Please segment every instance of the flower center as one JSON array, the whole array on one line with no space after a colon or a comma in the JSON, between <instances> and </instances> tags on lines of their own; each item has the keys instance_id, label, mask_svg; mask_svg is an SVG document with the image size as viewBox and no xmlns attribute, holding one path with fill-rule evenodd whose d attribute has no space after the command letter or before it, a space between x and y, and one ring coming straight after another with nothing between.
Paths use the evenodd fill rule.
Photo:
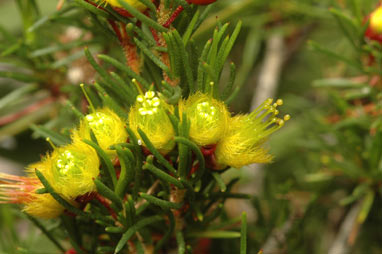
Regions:
<instances>
[{"instance_id":1,"label":"flower center","mask_svg":"<svg viewBox=\"0 0 382 254\"><path fill-rule=\"evenodd\" d=\"M217 109L208 102L201 102L196 105L197 112L199 116L203 118L207 121L211 121L214 120L217 113Z\"/></svg>"},{"instance_id":2,"label":"flower center","mask_svg":"<svg viewBox=\"0 0 382 254\"><path fill-rule=\"evenodd\" d=\"M147 91L144 96L142 95L137 96L137 99L136 99L140 106L138 109L139 113L144 116L147 115L152 115L158 112L161 103L159 98L155 96L155 92L151 91Z\"/></svg>"},{"instance_id":3,"label":"flower center","mask_svg":"<svg viewBox=\"0 0 382 254\"><path fill-rule=\"evenodd\" d=\"M83 166L83 156L80 155L69 150L66 150L59 154L57 159L55 163L55 166L59 175L59 176L78 175L82 174Z\"/></svg>"},{"instance_id":4,"label":"flower center","mask_svg":"<svg viewBox=\"0 0 382 254\"><path fill-rule=\"evenodd\" d=\"M100 112L95 112L97 113L93 113L86 116L86 120L88 121L90 127L96 136L97 137L102 137L102 135L106 135L110 136L112 133L112 128L114 119L108 115Z\"/></svg>"}]
</instances>

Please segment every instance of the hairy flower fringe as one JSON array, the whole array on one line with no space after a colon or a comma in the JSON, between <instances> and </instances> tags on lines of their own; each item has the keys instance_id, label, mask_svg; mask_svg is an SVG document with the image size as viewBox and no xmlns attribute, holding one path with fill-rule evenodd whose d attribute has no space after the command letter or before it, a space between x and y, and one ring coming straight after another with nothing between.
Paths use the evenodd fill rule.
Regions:
<instances>
[{"instance_id":1,"label":"hairy flower fringe","mask_svg":"<svg viewBox=\"0 0 382 254\"><path fill-rule=\"evenodd\" d=\"M224 102L219 101L208 95L199 92L192 95L186 100L180 101L179 105L180 117L184 111L191 123L189 135L191 139L197 144L201 146L216 144L224 135L226 131L230 114Z\"/></svg>"},{"instance_id":2,"label":"hairy flower fringe","mask_svg":"<svg viewBox=\"0 0 382 254\"><path fill-rule=\"evenodd\" d=\"M268 150L262 147L268 136L275 131L284 125L284 121L289 120L290 116L285 114L284 119L277 118L278 113L277 106L282 105L282 100L277 100L277 102L272 104L272 99L268 99L256 109L248 115L239 115L230 119L230 127L227 133L221 141L217 145L215 153L215 157L219 169L228 166L239 168L254 163L266 163L271 162L272 157L268 152Z\"/></svg>"},{"instance_id":3,"label":"hairy flower fringe","mask_svg":"<svg viewBox=\"0 0 382 254\"><path fill-rule=\"evenodd\" d=\"M125 122L116 114L108 108L103 108L85 116L82 120L78 129L74 131L72 136L73 142L77 142L83 139L90 139L90 129L94 134L98 143L102 149L106 151L110 155L114 155L117 153L113 150L110 150L109 147L117 143L121 143L126 142L128 136L125 127Z\"/></svg>"},{"instance_id":4,"label":"hairy flower fringe","mask_svg":"<svg viewBox=\"0 0 382 254\"><path fill-rule=\"evenodd\" d=\"M57 193L70 200L74 199L79 196L95 190L95 186L93 180L95 178L99 175L99 170L100 162L97 154L93 148L82 142L77 141L69 145L57 148L50 154L43 158L40 165L43 169L42 172Z\"/></svg>"},{"instance_id":5,"label":"hairy flower fringe","mask_svg":"<svg viewBox=\"0 0 382 254\"><path fill-rule=\"evenodd\" d=\"M65 209L49 194L37 194L36 190L43 187L43 186L36 176L37 175L31 175L27 177L17 176L6 174L0 173L0 203L7 203L20 204L24 205L23 210L30 215L42 218L48 219L58 217ZM30 168L35 168L39 164L30 165Z\"/></svg>"},{"instance_id":6,"label":"hairy flower fringe","mask_svg":"<svg viewBox=\"0 0 382 254\"><path fill-rule=\"evenodd\" d=\"M153 144L155 148L164 154L168 153L173 148L175 144L173 140L175 133L169 118L167 114L173 112L173 107L158 97L156 95L153 91L145 92L145 95L138 95L135 103L133 107L131 107L129 114L129 125L137 137L141 137L136 129L140 128L145 133Z\"/></svg>"}]
</instances>

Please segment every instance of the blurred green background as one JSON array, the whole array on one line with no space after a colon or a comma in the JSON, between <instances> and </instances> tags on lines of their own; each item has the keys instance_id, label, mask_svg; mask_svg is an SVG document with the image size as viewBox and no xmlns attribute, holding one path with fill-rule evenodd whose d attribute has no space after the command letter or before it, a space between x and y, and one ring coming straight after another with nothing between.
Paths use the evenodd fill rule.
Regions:
<instances>
[{"instance_id":1,"label":"blurred green background","mask_svg":"<svg viewBox=\"0 0 382 254\"><path fill-rule=\"evenodd\" d=\"M359 21L374 9L379 1L373 0L226 0L218 0L212 13L194 37L203 44L211 35L217 21L236 23L239 19L243 21L243 29L229 58L239 66L235 84L242 87L237 98L231 103L231 110L238 113L247 112L265 96L284 99L284 105L279 109L283 114L288 113L293 117L284 127L270 138L269 147L275 158L273 164L249 167L240 171L230 170L226 174L237 174L243 177L237 187L239 191L255 194L251 201L227 205L226 216L238 216L241 210L247 210L249 214L249 253L258 253L262 248L265 254L282 253L304 254L315 253L345 254L350 253L382 253L382 223L381 176L367 161L369 157L369 147L373 147L377 161L381 160L382 143L374 141L382 138L378 133L381 127L376 123L377 134L369 134L377 117L369 117L367 122L336 126L327 119L336 116L345 121L349 111L360 107L355 102L344 98L345 91L316 80L335 78L347 79L362 76L382 75L382 70L377 65L377 72L353 67L347 62L316 49L312 44L334 52L344 58L363 64L365 55L360 44L356 48L348 38L349 24L338 22L338 17L328 10L334 8L346 16ZM0 205L0 253L57 253L49 241L13 206ZM27 128L29 124L23 124L16 135L7 127L0 127L0 171L21 174L22 167L37 160L49 149L44 139L32 138L33 131ZM16 36L22 35L22 22L14 1L2 0L0 4L0 25ZM366 219L357 229L353 221L341 248L349 249L330 252L341 233L341 229L349 214L356 208L366 212ZM239 245L237 241L213 241L213 253L235 253ZM355 92L363 103L381 103L381 91L378 87L363 96L361 90ZM0 98L21 85L9 79L0 78ZM43 16L48 16L55 11L57 1L38 0ZM369 193L373 193L373 201L368 208L365 200ZM43 123L49 118L48 114L37 118L36 123ZM47 227L54 229L58 225L48 222ZM358 31L363 31L362 22L358 22ZM362 40L363 33L359 32L357 40ZM361 186L367 182L366 190L360 190ZM263 89L260 84L266 84L269 91ZM6 64L0 64L1 69L8 68ZM229 77L229 67L223 75ZM347 241L349 236L354 237L354 241ZM356 188L361 194L353 195ZM377 172L368 174L358 172Z\"/></svg>"}]
</instances>

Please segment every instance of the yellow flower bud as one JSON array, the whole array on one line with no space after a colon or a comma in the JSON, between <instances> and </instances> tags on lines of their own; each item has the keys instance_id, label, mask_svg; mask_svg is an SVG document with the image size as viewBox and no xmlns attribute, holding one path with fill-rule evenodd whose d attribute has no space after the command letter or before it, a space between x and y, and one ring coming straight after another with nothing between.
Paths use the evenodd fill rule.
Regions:
<instances>
[{"instance_id":1,"label":"yellow flower bud","mask_svg":"<svg viewBox=\"0 0 382 254\"><path fill-rule=\"evenodd\" d=\"M39 194L33 193L32 196L32 200L29 202L25 203L25 207L22 210L30 215L41 218L48 219L55 218L61 215L64 210L64 208L49 194Z\"/></svg>"},{"instance_id":2,"label":"yellow flower bud","mask_svg":"<svg viewBox=\"0 0 382 254\"><path fill-rule=\"evenodd\" d=\"M79 196L95 190L95 186L93 180L95 178L99 175L99 168L100 164L98 156L94 149L82 142L75 142L72 144L57 148L53 151L51 155L47 155L42 161L42 166L43 170L42 172L57 193L61 194L65 199L72 200Z\"/></svg>"},{"instance_id":3,"label":"yellow flower bud","mask_svg":"<svg viewBox=\"0 0 382 254\"><path fill-rule=\"evenodd\" d=\"M189 135L191 139L197 144L201 146L216 144L222 137L226 131L230 115L224 102L219 101L208 95L199 92L192 95L186 100L182 100L179 104L180 116L184 111L191 123Z\"/></svg>"},{"instance_id":4,"label":"yellow flower bud","mask_svg":"<svg viewBox=\"0 0 382 254\"><path fill-rule=\"evenodd\" d=\"M167 113L173 111L173 107L158 97L156 95L153 91L145 92L145 95L138 95L135 103L133 107L131 107L129 114L129 126L139 138L140 136L136 129L140 128L148 137L153 144L155 148L164 154L168 153L174 146L173 138L175 134L173 127Z\"/></svg>"},{"instance_id":5,"label":"yellow flower bud","mask_svg":"<svg viewBox=\"0 0 382 254\"><path fill-rule=\"evenodd\" d=\"M126 142L128 137L127 133L125 129L125 122L121 120L121 118L111 110L108 108L104 108L102 109L96 110L96 112L86 115L82 120L80 124L79 129L73 132L73 139L75 142L84 139L90 139L90 128L95 136L100 147L104 150L111 155L115 155L115 151L109 149L110 146L118 143L122 143Z\"/></svg>"},{"instance_id":6,"label":"yellow flower bud","mask_svg":"<svg viewBox=\"0 0 382 254\"><path fill-rule=\"evenodd\" d=\"M262 147L263 144L269 135L284 125L285 121L290 119L290 115L285 115L283 119L278 118L275 116L279 113L276 107L282 105L282 100L278 100L272 104L272 99L268 99L250 114L246 115L239 115L231 118L229 130L222 140L217 145L215 153L215 158L219 167L231 166L232 167L239 168L254 163L266 163L271 162L272 156L268 154L268 150Z\"/></svg>"},{"instance_id":7,"label":"yellow flower bud","mask_svg":"<svg viewBox=\"0 0 382 254\"><path fill-rule=\"evenodd\" d=\"M374 33L378 34L382 34L382 6L381 6L376 9L376 10L371 13L370 18L370 27Z\"/></svg>"},{"instance_id":8,"label":"yellow flower bud","mask_svg":"<svg viewBox=\"0 0 382 254\"><path fill-rule=\"evenodd\" d=\"M128 4L142 12L148 8L144 5L144 4L137 0L122 0L127 3L129 3ZM119 4L118 0L101 0L98 2L109 4L114 7L122 8L122 6L123 5Z\"/></svg>"}]
</instances>

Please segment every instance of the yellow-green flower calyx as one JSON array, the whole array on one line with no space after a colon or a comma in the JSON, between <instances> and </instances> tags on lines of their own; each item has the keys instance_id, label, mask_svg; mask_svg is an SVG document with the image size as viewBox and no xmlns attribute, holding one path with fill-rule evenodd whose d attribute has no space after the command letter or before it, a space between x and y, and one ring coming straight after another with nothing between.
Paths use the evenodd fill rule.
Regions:
<instances>
[{"instance_id":1,"label":"yellow-green flower calyx","mask_svg":"<svg viewBox=\"0 0 382 254\"><path fill-rule=\"evenodd\" d=\"M52 154L43 159L43 167L50 168L43 173L56 192L69 200L73 200L78 196L94 191L95 187L93 180L99 175L99 168L100 164L98 156L94 149L88 145L79 141L77 141L71 144L61 147L55 149Z\"/></svg>"},{"instance_id":2,"label":"yellow-green flower calyx","mask_svg":"<svg viewBox=\"0 0 382 254\"><path fill-rule=\"evenodd\" d=\"M192 95L185 100L182 100L179 104L180 116L184 111L191 124L189 134L191 139L200 146L215 144L223 137L226 131L230 114L224 102L215 99L209 95L198 92Z\"/></svg>"},{"instance_id":3,"label":"yellow-green flower calyx","mask_svg":"<svg viewBox=\"0 0 382 254\"><path fill-rule=\"evenodd\" d=\"M374 33L378 34L382 34L382 4L381 6L377 8L374 12L371 13L370 18L370 26Z\"/></svg>"},{"instance_id":4,"label":"yellow-green flower calyx","mask_svg":"<svg viewBox=\"0 0 382 254\"><path fill-rule=\"evenodd\" d=\"M149 91L142 95L137 95L136 102L131 108L129 114L129 125L137 137L141 137L140 136L137 130L139 128L146 134L156 149L165 154L169 152L174 146L173 138L175 134L170 120L167 114L173 112L173 107L161 99L153 91Z\"/></svg>"},{"instance_id":5,"label":"yellow-green flower calyx","mask_svg":"<svg viewBox=\"0 0 382 254\"><path fill-rule=\"evenodd\" d=\"M47 194L43 194L31 193L32 197L30 201L25 203L24 205L23 211L33 216L46 219L56 218L61 215L65 208L61 206L50 194L46 193ZM41 184L41 188L43 187Z\"/></svg>"},{"instance_id":6,"label":"yellow-green flower calyx","mask_svg":"<svg viewBox=\"0 0 382 254\"><path fill-rule=\"evenodd\" d=\"M129 3L128 4L142 12L148 8L142 3L138 0L123 0L123 2ZM117 1L119 0L99 0L99 2L107 4L109 4L114 7L122 8L122 5Z\"/></svg>"},{"instance_id":7,"label":"yellow-green flower calyx","mask_svg":"<svg viewBox=\"0 0 382 254\"><path fill-rule=\"evenodd\" d=\"M281 119L276 116L280 113L276 108L284 103L279 99L274 104L272 99L268 99L251 113L247 115L239 115L231 118L229 130L222 140L217 145L215 153L215 158L217 163L220 168L227 166L238 168L254 163L266 163L271 162L272 158L267 149L262 146L269 135L283 126L285 122L290 119L290 115L286 115Z\"/></svg>"},{"instance_id":8,"label":"yellow-green flower calyx","mask_svg":"<svg viewBox=\"0 0 382 254\"><path fill-rule=\"evenodd\" d=\"M128 135L125 129L125 123L118 115L108 108L103 108L97 110L94 112L85 116L81 122L78 130L74 131L73 140L78 141L82 139L90 139L90 129L94 134L98 143L102 149L106 151L108 154L115 155L115 151L109 149L110 146L118 143L122 143L126 142Z\"/></svg>"}]
</instances>

